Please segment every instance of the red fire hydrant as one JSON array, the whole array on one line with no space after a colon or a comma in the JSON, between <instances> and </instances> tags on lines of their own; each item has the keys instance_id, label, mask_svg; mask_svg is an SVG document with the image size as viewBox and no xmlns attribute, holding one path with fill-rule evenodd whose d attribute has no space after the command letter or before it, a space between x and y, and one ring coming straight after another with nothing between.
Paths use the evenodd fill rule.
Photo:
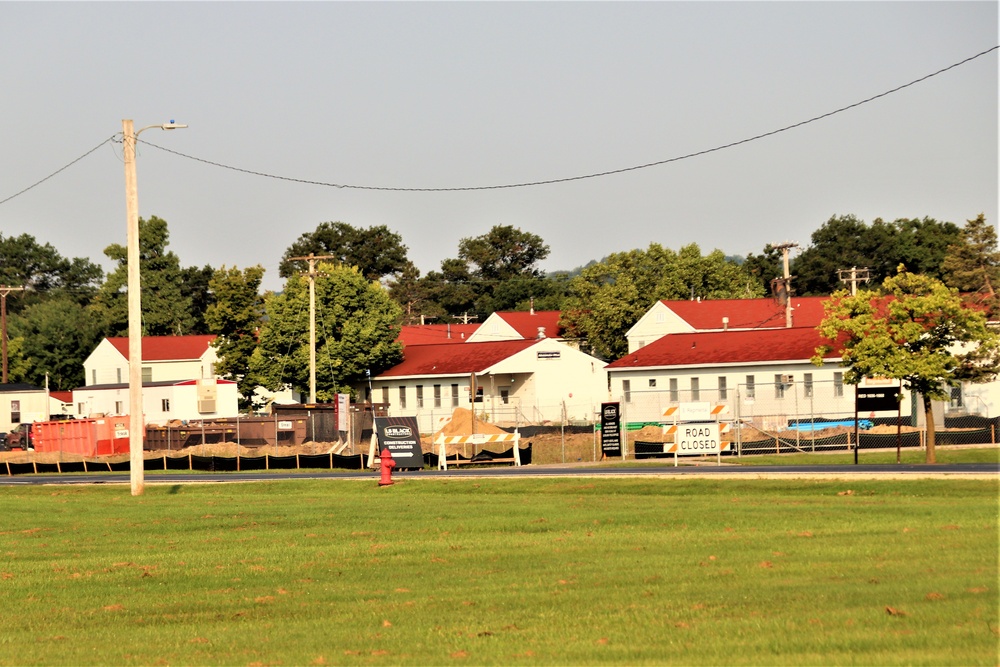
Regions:
<instances>
[{"instance_id":1,"label":"red fire hydrant","mask_svg":"<svg viewBox=\"0 0 1000 667\"><path fill-rule=\"evenodd\" d=\"M396 464L395 460L392 458L391 453L388 448L381 450L380 459L380 471L381 475L379 483L379 486L384 486L391 485L394 483L392 479L392 471Z\"/></svg>"}]
</instances>

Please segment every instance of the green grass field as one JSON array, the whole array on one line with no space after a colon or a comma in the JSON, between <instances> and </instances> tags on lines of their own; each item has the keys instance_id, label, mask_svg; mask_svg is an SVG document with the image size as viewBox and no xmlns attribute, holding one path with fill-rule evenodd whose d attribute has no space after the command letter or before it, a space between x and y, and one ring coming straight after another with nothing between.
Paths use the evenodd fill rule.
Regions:
<instances>
[{"instance_id":1,"label":"green grass field","mask_svg":"<svg viewBox=\"0 0 1000 667\"><path fill-rule=\"evenodd\" d=\"M128 496L128 486L0 488L0 572L4 625L0 638L0 665L393 665L518 664L997 665L998 653L998 482L923 480L835 482L649 479L408 480L380 489L373 480L174 485L152 482L140 498Z\"/></svg>"}]
</instances>

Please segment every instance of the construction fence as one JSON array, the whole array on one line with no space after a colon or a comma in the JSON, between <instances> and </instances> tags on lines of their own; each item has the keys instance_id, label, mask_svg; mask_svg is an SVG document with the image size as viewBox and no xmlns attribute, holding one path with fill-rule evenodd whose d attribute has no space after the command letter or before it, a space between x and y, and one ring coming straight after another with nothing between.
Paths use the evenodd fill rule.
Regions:
<instances>
[{"instance_id":1,"label":"construction fence","mask_svg":"<svg viewBox=\"0 0 1000 667\"><path fill-rule=\"evenodd\" d=\"M631 452L654 449L662 442L669 442L673 438L665 432L659 442L650 442L650 428L674 423L666 412L682 403L706 402L721 407L717 421L727 425L731 453L736 455L766 453L799 452L887 448L920 448L927 445L920 398L904 392L898 410L860 413L856 419L854 386L832 381L807 382L788 382L742 384L727 390L681 390L633 391L619 397L626 440L643 445L630 447ZM943 423L936 423L936 444L984 444L997 442L1000 418L970 413L968 408L945 412Z\"/></svg>"}]
</instances>

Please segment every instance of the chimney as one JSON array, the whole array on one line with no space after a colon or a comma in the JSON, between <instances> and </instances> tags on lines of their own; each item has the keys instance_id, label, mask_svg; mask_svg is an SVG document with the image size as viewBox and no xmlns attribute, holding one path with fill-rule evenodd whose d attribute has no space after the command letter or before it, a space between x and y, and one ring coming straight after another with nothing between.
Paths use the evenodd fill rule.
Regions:
<instances>
[{"instance_id":1,"label":"chimney","mask_svg":"<svg viewBox=\"0 0 1000 667\"><path fill-rule=\"evenodd\" d=\"M728 326L729 320L728 316L723 316L722 321L723 327L723 331L728 331Z\"/></svg>"},{"instance_id":2,"label":"chimney","mask_svg":"<svg viewBox=\"0 0 1000 667\"><path fill-rule=\"evenodd\" d=\"M534 301L533 297L530 297L530 309L529 313L530 315L534 315L535 314L534 307Z\"/></svg>"}]
</instances>

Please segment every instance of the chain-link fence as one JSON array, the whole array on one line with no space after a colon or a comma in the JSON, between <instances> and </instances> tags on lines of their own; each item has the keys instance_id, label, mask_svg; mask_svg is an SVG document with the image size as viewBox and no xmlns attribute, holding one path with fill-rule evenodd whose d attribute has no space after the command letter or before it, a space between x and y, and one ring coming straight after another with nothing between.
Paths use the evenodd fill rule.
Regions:
<instances>
[{"instance_id":1,"label":"chain-link fence","mask_svg":"<svg viewBox=\"0 0 1000 667\"><path fill-rule=\"evenodd\" d=\"M869 412L855 415L855 388L838 380L816 381L795 381L789 376L777 375L771 383L745 383L730 389L631 391L619 397L627 439L634 443L629 451L636 452L673 440L664 425L672 424L673 416L667 412L685 402L706 402L711 404L719 422L728 426L727 435L733 454L779 453L793 451L808 452L902 447L918 448L926 445L926 430L918 416L923 404L904 392L899 411ZM940 444L968 444L995 443L1000 419L964 414L961 419L947 417L937 425L936 442Z\"/></svg>"}]
</instances>

